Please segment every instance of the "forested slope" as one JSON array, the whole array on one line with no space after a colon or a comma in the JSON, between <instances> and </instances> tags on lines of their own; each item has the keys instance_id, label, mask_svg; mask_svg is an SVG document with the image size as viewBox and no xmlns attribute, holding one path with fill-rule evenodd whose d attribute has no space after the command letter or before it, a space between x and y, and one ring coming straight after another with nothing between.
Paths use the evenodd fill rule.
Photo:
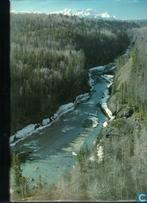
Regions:
<instances>
[{"instance_id":1,"label":"forested slope","mask_svg":"<svg viewBox=\"0 0 147 203\"><path fill-rule=\"evenodd\" d=\"M106 64L113 61L114 58L123 53L129 43L128 37L125 31L130 28L137 25L131 23L114 21L94 20L82 19L82 18L59 15L31 14L11 14L11 115L12 133L30 123L39 122L42 118L51 116L57 109L60 105L74 100L75 96L83 92L88 91L89 87L87 82L88 78L87 69L94 66L99 65Z\"/></svg>"},{"instance_id":2,"label":"forested slope","mask_svg":"<svg viewBox=\"0 0 147 203\"><path fill-rule=\"evenodd\" d=\"M109 106L116 118L105 128L101 132L98 136L96 146L90 151L92 152L81 151L78 156L78 162L72 173L67 178L63 178L59 183L59 184L52 188L51 192L45 195L51 198L69 199L69 194L71 199L105 200L135 200L137 191L146 191L147 189L147 131L147 79L146 81L147 75L147 28L142 28L138 29L134 29L130 32L130 36L132 39L132 47L130 51L117 59L117 67L111 97L109 101Z\"/></svg>"}]
</instances>

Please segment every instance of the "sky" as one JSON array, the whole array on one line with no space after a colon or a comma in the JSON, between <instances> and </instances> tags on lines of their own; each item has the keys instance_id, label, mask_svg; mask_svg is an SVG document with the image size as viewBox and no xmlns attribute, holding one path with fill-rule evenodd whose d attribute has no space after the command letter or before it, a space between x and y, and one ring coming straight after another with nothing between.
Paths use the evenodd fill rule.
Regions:
<instances>
[{"instance_id":1,"label":"sky","mask_svg":"<svg viewBox=\"0 0 147 203\"><path fill-rule=\"evenodd\" d=\"M58 11L66 9L80 10L87 9L95 9L98 13L102 13L107 12L113 16L115 16L119 19L147 19L147 0L10 0L11 8L12 11L17 11L43 12L47 13L49 12Z\"/></svg>"}]
</instances>

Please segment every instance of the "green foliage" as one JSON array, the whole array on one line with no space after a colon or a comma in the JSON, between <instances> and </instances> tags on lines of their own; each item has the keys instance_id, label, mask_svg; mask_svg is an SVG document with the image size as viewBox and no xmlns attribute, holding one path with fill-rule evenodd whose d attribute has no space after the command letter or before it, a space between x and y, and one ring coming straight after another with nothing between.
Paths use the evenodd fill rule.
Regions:
<instances>
[{"instance_id":1,"label":"green foliage","mask_svg":"<svg viewBox=\"0 0 147 203\"><path fill-rule=\"evenodd\" d=\"M41 189L43 188L43 183L41 175L39 177L38 188Z\"/></svg>"},{"instance_id":2,"label":"green foliage","mask_svg":"<svg viewBox=\"0 0 147 203\"><path fill-rule=\"evenodd\" d=\"M14 171L14 175L15 185L18 185L16 186L20 187L21 183L22 174L21 163L19 158L18 155L13 153L12 160L13 165L14 167L13 166Z\"/></svg>"},{"instance_id":3,"label":"green foliage","mask_svg":"<svg viewBox=\"0 0 147 203\"><path fill-rule=\"evenodd\" d=\"M122 83L120 87L121 98L120 99L122 104L128 103L127 102L127 93L128 95L127 85L126 81Z\"/></svg>"},{"instance_id":4,"label":"green foliage","mask_svg":"<svg viewBox=\"0 0 147 203\"><path fill-rule=\"evenodd\" d=\"M90 153L90 149L86 148L88 147L85 147L81 148L77 156L77 161L81 163L85 160Z\"/></svg>"},{"instance_id":5,"label":"green foliage","mask_svg":"<svg viewBox=\"0 0 147 203\"><path fill-rule=\"evenodd\" d=\"M13 169L14 173L12 174L14 174L14 178L15 192L16 194L22 197L26 197L24 196L28 195L28 185L27 178L23 176L22 171L21 165L21 161L18 154L13 153L12 158Z\"/></svg>"},{"instance_id":6,"label":"green foliage","mask_svg":"<svg viewBox=\"0 0 147 203\"><path fill-rule=\"evenodd\" d=\"M119 129L124 126L125 120L123 118L119 118L121 119L114 120L112 124L112 126Z\"/></svg>"},{"instance_id":7,"label":"green foliage","mask_svg":"<svg viewBox=\"0 0 147 203\"><path fill-rule=\"evenodd\" d=\"M136 117L143 121L146 126L147 124L147 110L146 112L147 107L146 103L144 104L145 103L140 103L140 104L137 109L136 113Z\"/></svg>"},{"instance_id":8,"label":"green foliage","mask_svg":"<svg viewBox=\"0 0 147 203\"><path fill-rule=\"evenodd\" d=\"M143 119L146 125L147 125L147 112L144 112L144 114Z\"/></svg>"},{"instance_id":9,"label":"green foliage","mask_svg":"<svg viewBox=\"0 0 147 203\"><path fill-rule=\"evenodd\" d=\"M137 62L137 50L135 50L137 49L133 50L131 56L132 56L133 66L137 67L136 66Z\"/></svg>"},{"instance_id":10,"label":"green foliage","mask_svg":"<svg viewBox=\"0 0 147 203\"><path fill-rule=\"evenodd\" d=\"M60 15L47 15L43 14L39 15L35 14L11 14L11 117L12 132L17 130L32 122L39 122L44 117L50 117L57 109L60 105L74 100L75 96L89 90L87 68L108 63L123 52L127 47L129 43L128 35L123 31L134 26L134 24L125 22L96 20L81 19L77 17L71 17Z\"/></svg>"}]
</instances>

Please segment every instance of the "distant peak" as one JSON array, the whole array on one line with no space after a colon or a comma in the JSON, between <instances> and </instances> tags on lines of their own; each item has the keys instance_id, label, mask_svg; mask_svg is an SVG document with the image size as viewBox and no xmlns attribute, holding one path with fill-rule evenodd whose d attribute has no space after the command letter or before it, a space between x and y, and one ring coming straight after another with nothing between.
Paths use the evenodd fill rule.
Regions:
<instances>
[{"instance_id":1,"label":"distant peak","mask_svg":"<svg viewBox=\"0 0 147 203\"><path fill-rule=\"evenodd\" d=\"M80 10L74 10L69 8L65 8L65 9L57 11L53 11L46 13L49 14L59 14L71 16L78 16L82 18L93 18L102 19L100 18L105 19L117 19L115 18L117 17L113 16L107 12L106 11L101 13L99 13L94 9L89 8ZM11 10L12 13L33 13L40 14L44 12L34 11L19 11Z\"/></svg>"},{"instance_id":2,"label":"distant peak","mask_svg":"<svg viewBox=\"0 0 147 203\"><path fill-rule=\"evenodd\" d=\"M60 14L72 16L86 17L91 18L101 18L112 19L116 19L116 17L111 15L107 12L99 13L94 9L86 8L88 9L79 10L75 10L64 8L66 9L59 11L54 11L49 13L52 14Z\"/></svg>"},{"instance_id":3,"label":"distant peak","mask_svg":"<svg viewBox=\"0 0 147 203\"><path fill-rule=\"evenodd\" d=\"M96 17L107 18L114 18L115 20L116 16L113 16L108 13L109 12L105 12L103 13L97 14Z\"/></svg>"}]
</instances>

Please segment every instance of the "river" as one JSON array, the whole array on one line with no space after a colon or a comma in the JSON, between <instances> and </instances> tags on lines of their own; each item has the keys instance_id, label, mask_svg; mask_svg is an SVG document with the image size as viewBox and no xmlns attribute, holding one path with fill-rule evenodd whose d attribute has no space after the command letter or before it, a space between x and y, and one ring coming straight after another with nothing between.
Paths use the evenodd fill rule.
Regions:
<instances>
[{"instance_id":1,"label":"river","mask_svg":"<svg viewBox=\"0 0 147 203\"><path fill-rule=\"evenodd\" d=\"M108 92L108 86L109 82L105 79L101 77L99 69L95 70L91 69L91 75L93 79L94 83L94 88L90 94L90 98L83 102L79 104L71 111L63 115L55 122L50 126L36 132L22 140L21 140L11 147L11 150L19 154L22 153L27 153L27 156L25 160L21 165L23 171L23 175L35 184L35 183L39 181L39 176L43 182L49 185L51 185L56 182L65 174L71 170L74 166L76 158L76 155L83 145L89 147L93 145L102 127L104 122L108 119L101 109L99 104L104 97L104 93Z\"/></svg>"}]
</instances>

